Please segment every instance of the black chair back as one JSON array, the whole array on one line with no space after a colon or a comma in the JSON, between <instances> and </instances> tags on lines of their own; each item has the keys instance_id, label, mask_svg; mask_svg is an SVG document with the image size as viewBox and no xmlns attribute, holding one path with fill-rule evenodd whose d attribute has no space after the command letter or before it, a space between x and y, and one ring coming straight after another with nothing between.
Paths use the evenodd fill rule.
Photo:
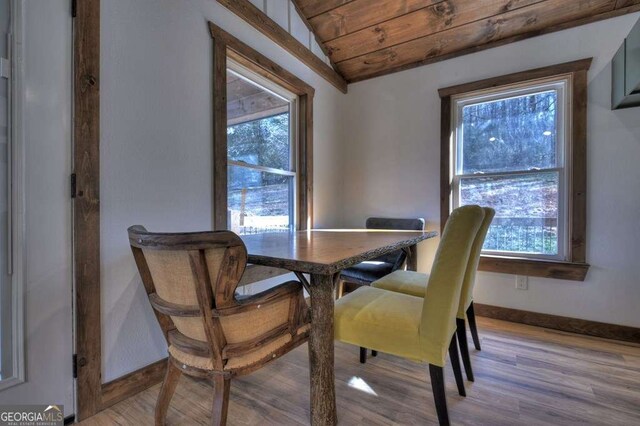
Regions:
<instances>
[{"instance_id":1,"label":"black chair back","mask_svg":"<svg viewBox=\"0 0 640 426\"><path fill-rule=\"evenodd\" d=\"M391 218L371 217L366 220L366 229L407 230L421 231L425 229L425 220L422 218ZM379 261L393 264L394 266L393 270L399 269L406 259L406 253L401 249L373 259L375 261Z\"/></svg>"}]
</instances>

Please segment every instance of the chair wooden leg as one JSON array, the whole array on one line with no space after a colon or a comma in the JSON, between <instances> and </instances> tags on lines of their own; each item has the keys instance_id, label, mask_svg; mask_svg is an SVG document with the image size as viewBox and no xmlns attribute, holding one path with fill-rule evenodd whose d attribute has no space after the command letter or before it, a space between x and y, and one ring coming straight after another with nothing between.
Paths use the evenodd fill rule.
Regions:
<instances>
[{"instance_id":1,"label":"chair wooden leg","mask_svg":"<svg viewBox=\"0 0 640 426\"><path fill-rule=\"evenodd\" d=\"M481 350L481 348L478 334L475 316L473 303L472 301L467 311L467 318L469 323L469 327L471 332L474 343L474 345L477 350Z\"/></svg>"},{"instance_id":2,"label":"chair wooden leg","mask_svg":"<svg viewBox=\"0 0 640 426\"><path fill-rule=\"evenodd\" d=\"M449 425L449 420L446 400L444 378L444 368L430 364L429 363L429 368L433 393L438 419L440 425Z\"/></svg>"},{"instance_id":3,"label":"chair wooden leg","mask_svg":"<svg viewBox=\"0 0 640 426\"><path fill-rule=\"evenodd\" d=\"M179 379L183 372L170 361L168 361L167 369L165 375L165 377L160 390L155 410L155 426L164 426L165 424L167 412L173 395L177 386Z\"/></svg>"},{"instance_id":4,"label":"chair wooden leg","mask_svg":"<svg viewBox=\"0 0 640 426\"><path fill-rule=\"evenodd\" d=\"M449 347L449 354L453 371L458 389L460 395L466 397L466 393L461 369L457 342L455 336L452 337Z\"/></svg>"},{"instance_id":5,"label":"chair wooden leg","mask_svg":"<svg viewBox=\"0 0 640 426\"><path fill-rule=\"evenodd\" d=\"M344 287L344 281L340 279L339 278L335 291L335 298L336 300L340 299L343 295Z\"/></svg>"},{"instance_id":6,"label":"chair wooden leg","mask_svg":"<svg viewBox=\"0 0 640 426\"><path fill-rule=\"evenodd\" d=\"M367 349L363 347L360 347L360 363L362 363L362 364L366 363L367 355Z\"/></svg>"},{"instance_id":7,"label":"chair wooden leg","mask_svg":"<svg viewBox=\"0 0 640 426\"><path fill-rule=\"evenodd\" d=\"M372 357L376 357L378 355L378 351L374 350L372 350L371 353Z\"/></svg>"},{"instance_id":8,"label":"chair wooden leg","mask_svg":"<svg viewBox=\"0 0 640 426\"><path fill-rule=\"evenodd\" d=\"M466 374L468 380L474 382L474 377L471 364L467 340L466 329L466 323L464 319L456 318L456 323L457 327L456 332L461 355L464 367Z\"/></svg>"},{"instance_id":9,"label":"chair wooden leg","mask_svg":"<svg viewBox=\"0 0 640 426\"><path fill-rule=\"evenodd\" d=\"M230 385L230 379L219 375L213 376L214 397L212 411L212 426L226 426L229 397Z\"/></svg>"}]
</instances>

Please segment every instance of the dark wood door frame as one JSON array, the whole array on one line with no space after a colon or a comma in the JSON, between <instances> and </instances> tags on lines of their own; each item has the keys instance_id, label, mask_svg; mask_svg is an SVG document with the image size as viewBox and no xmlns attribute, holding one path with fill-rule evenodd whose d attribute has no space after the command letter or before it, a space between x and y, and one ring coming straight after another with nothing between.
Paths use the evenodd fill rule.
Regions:
<instances>
[{"instance_id":1,"label":"dark wood door frame","mask_svg":"<svg viewBox=\"0 0 640 426\"><path fill-rule=\"evenodd\" d=\"M100 271L100 99L100 0L75 0L73 9L74 89L73 169L74 255L75 305L76 332L75 336L77 379L77 420L83 420L125 398L145 389L161 380L165 367L165 361L161 360L108 383L102 383ZM300 96L300 108L305 117L304 126L300 131L305 142L301 149L299 160L307 172L299 184L299 195L302 206L299 218L302 229L312 222L313 201L312 196L312 158L313 116L312 103L314 89L229 34L210 24L214 45L214 66L225 66L227 54L240 62L249 61L258 66L267 77L280 76L282 85ZM226 111L226 104L217 105L214 96L214 118L219 120ZM253 281L263 279L275 273L271 271L249 274ZM221 215L216 215L214 221L218 227L222 226ZM226 137L226 126L220 128ZM221 188L214 188L214 192L221 193ZM226 91L226 85L220 84L221 88ZM226 149L223 156L226 163ZM226 196L226 183L223 190Z\"/></svg>"},{"instance_id":2,"label":"dark wood door frame","mask_svg":"<svg viewBox=\"0 0 640 426\"><path fill-rule=\"evenodd\" d=\"M98 412L102 403L101 354L100 275L100 202L99 190L100 60L100 0L75 0L73 13L74 41L74 141L73 166L75 178L74 201L74 258L76 333L77 403L76 418L82 420Z\"/></svg>"},{"instance_id":3,"label":"dark wood door frame","mask_svg":"<svg viewBox=\"0 0 640 426\"><path fill-rule=\"evenodd\" d=\"M76 420L83 420L123 399L159 382L164 372L165 363L160 361L108 383L102 384L101 304L100 289L100 157L100 0L75 0L73 9L74 89L73 170L72 180L74 248L75 322L75 361L77 398L76 407Z\"/></svg>"}]
</instances>

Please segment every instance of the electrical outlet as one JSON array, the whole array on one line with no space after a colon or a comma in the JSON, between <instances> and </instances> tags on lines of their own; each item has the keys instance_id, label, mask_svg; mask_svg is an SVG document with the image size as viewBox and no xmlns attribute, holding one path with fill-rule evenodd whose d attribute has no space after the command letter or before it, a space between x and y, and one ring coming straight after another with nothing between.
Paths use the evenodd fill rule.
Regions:
<instances>
[{"instance_id":1,"label":"electrical outlet","mask_svg":"<svg viewBox=\"0 0 640 426\"><path fill-rule=\"evenodd\" d=\"M519 290L527 290L528 288L528 277L526 276L521 276L517 275L516 278L516 283L515 288Z\"/></svg>"}]
</instances>

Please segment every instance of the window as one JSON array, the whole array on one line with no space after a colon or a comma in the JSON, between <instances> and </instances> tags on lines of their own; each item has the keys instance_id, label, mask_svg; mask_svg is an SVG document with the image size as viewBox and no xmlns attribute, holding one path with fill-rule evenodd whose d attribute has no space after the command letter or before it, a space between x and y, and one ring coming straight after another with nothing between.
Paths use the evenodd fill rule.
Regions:
<instances>
[{"instance_id":1,"label":"window","mask_svg":"<svg viewBox=\"0 0 640 426\"><path fill-rule=\"evenodd\" d=\"M296 127L297 103L296 95L274 84L230 60L227 71L227 104L228 204L227 227L240 235L267 232L282 232L296 229L296 171L297 131Z\"/></svg>"},{"instance_id":2,"label":"window","mask_svg":"<svg viewBox=\"0 0 640 426\"><path fill-rule=\"evenodd\" d=\"M231 229L238 234L250 234L266 232L285 232L313 227L313 190L313 88L283 68L212 23L208 24L214 41L213 56L213 197L214 229Z\"/></svg>"},{"instance_id":3,"label":"window","mask_svg":"<svg viewBox=\"0 0 640 426\"><path fill-rule=\"evenodd\" d=\"M459 206L471 204L493 207L496 213L483 247L480 269L529 275L575 279L584 279L587 266L584 257L584 137L586 98L586 75L585 60L570 67L566 64L440 90L443 103L443 188L444 193L443 223L451 210ZM558 72L558 67L569 68L568 72Z\"/></svg>"},{"instance_id":4,"label":"window","mask_svg":"<svg viewBox=\"0 0 640 426\"><path fill-rule=\"evenodd\" d=\"M564 78L506 89L491 90L485 93L453 97L455 130L453 155L454 164L452 180L453 208L463 205L474 204L493 207L496 213L483 248L485 253L566 260L566 207L565 124L570 107L567 102L568 78Z\"/></svg>"}]
</instances>

